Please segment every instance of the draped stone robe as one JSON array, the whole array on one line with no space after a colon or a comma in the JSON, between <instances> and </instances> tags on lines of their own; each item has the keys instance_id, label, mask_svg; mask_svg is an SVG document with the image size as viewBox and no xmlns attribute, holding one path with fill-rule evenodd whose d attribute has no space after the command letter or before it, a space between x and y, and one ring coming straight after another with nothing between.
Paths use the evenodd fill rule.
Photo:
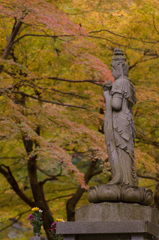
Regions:
<instances>
[{"instance_id":1,"label":"draped stone robe","mask_svg":"<svg viewBox=\"0 0 159 240\"><path fill-rule=\"evenodd\" d=\"M136 102L135 91L133 86L128 78L123 76L116 80L113 84L111 91L105 91L106 104L105 127L105 135L108 153L113 174L113 178L110 184L124 184L132 186L137 186L137 178L134 163L134 148L135 128L133 118L133 114L132 107ZM112 102L114 97L116 96L122 100L122 104L120 110L116 110L113 106Z\"/></svg>"}]
</instances>

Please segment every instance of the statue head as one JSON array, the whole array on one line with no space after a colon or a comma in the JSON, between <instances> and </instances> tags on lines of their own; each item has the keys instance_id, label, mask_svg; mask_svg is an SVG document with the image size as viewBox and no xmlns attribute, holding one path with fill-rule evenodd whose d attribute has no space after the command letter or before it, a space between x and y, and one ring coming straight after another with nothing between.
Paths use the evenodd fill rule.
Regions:
<instances>
[{"instance_id":1,"label":"statue head","mask_svg":"<svg viewBox=\"0 0 159 240\"><path fill-rule=\"evenodd\" d=\"M115 80L118 79L118 78L123 76L128 77L129 67L127 63L126 62L126 58L124 56L123 51L119 48L115 48L114 50L114 54L113 54L111 66L112 66L112 74Z\"/></svg>"}]
</instances>

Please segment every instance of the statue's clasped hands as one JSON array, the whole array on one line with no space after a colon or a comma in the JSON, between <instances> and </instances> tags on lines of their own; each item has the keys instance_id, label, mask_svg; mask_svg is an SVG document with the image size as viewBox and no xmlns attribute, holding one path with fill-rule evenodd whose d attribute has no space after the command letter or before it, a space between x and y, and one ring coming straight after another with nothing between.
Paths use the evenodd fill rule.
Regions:
<instances>
[{"instance_id":1,"label":"statue's clasped hands","mask_svg":"<svg viewBox=\"0 0 159 240\"><path fill-rule=\"evenodd\" d=\"M102 87L104 91L110 90L112 87L112 82L113 81L109 80L104 84L103 83L103 87Z\"/></svg>"}]
</instances>

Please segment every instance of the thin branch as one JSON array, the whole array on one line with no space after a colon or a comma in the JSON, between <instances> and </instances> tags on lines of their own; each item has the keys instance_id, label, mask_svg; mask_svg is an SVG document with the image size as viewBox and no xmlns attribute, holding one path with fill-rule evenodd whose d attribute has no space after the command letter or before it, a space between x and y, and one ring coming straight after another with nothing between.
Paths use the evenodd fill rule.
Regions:
<instances>
[{"instance_id":1,"label":"thin branch","mask_svg":"<svg viewBox=\"0 0 159 240\"><path fill-rule=\"evenodd\" d=\"M12 34L14 32L17 22L17 18L15 16L14 18L14 24L12 30Z\"/></svg>"},{"instance_id":2,"label":"thin branch","mask_svg":"<svg viewBox=\"0 0 159 240\"><path fill-rule=\"evenodd\" d=\"M102 170L98 170L100 171L96 171L91 174L91 177L95 176L103 172Z\"/></svg>"},{"instance_id":3,"label":"thin branch","mask_svg":"<svg viewBox=\"0 0 159 240\"><path fill-rule=\"evenodd\" d=\"M47 202L53 201L58 199L67 197L72 196L74 195L72 194L67 194L69 195L65 195L54 198L47 200Z\"/></svg>"},{"instance_id":4,"label":"thin branch","mask_svg":"<svg viewBox=\"0 0 159 240\"><path fill-rule=\"evenodd\" d=\"M69 104L61 103L53 101L43 99L36 97L32 95L30 95L20 91L12 91L12 93L17 93L30 98L37 100L41 102L44 102L54 104L63 106L68 107L77 108L84 109L88 111L89 111L89 109L85 107L73 105Z\"/></svg>"},{"instance_id":5,"label":"thin branch","mask_svg":"<svg viewBox=\"0 0 159 240\"><path fill-rule=\"evenodd\" d=\"M0 140L3 140L7 138L7 136L5 135L0 135Z\"/></svg>"},{"instance_id":6,"label":"thin branch","mask_svg":"<svg viewBox=\"0 0 159 240\"><path fill-rule=\"evenodd\" d=\"M115 33L107 29L102 29L100 30L88 32L91 34L94 33L107 32L116 36L124 38L133 40L138 41L145 43L156 44L159 42L157 41L153 42L155 41L151 42L153 41L147 41L140 39L139 39L132 37L124 36L120 34Z\"/></svg>"},{"instance_id":7,"label":"thin branch","mask_svg":"<svg viewBox=\"0 0 159 240\"><path fill-rule=\"evenodd\" d=\"M153 24L154 28L157 33L158 35L159 33L159 32L156 25L155 20L155 16L153 14Z\"/></svg>"},{"instance_id":8,"label":"thin branch","mask_svg":"<svg viewBox=\"0 0 159 240\"><path fill-rule=\"evenodd\" d=\"M53 191L58 192L66 191L73 190L77 190L77 187L73 188L72 186L72 188L62 189L56 189Z\"/></svg>"},{"instance_id":9,"label":"thin branch","mask_svg":"<svg viewBox=\"0 0 159 240\"><path fill-rule=\"evenodd\" d=\"M62 175L62 169L61 167L60 173L56 175L47 175L51 177L47 178L40 182L41 185L44 185L47 181L51 181L58 180L58 177ZM44 174L44 171L43 172ZM46 172L45 171L45 173L46 173Z\"/></svg>"},{"instance_id":10,"label":"thin branch","mask_svg":"<svg viewBox=\"0 0 159 240\"><path fill-rule=\"evenodd\" d=\"M40 34L25 34L15 40L13 43L14 44L19 41L25 37L32 37L30 36L37 37L45 37L57 39L57 38L68 37L74 37L77 35L54 35Z\"/></svg>"},{"instance_id":11,"label":"thin branch","mask_svg":"<svg viewBox=\"0 0 159 240\"><path fill-rule=\"evenodd\" d=\"M139 139L139 141L143 143L150 144L157 147L159 146L159 141L155 141L151 139L150 139L142 132L140 132L137 128L136 130L136 134L138 132L139 133L136 137L137 139L135 140Z\"/></svg>"},{"instance_id":12,"label":"thin branch","mask_svg":"<svg viewBox=\"0 0 159 240\"><path fill-rule=\"evenodd\" d=\"M22 215L26 214L26 213L30 212L30 209L22 213L18 214L18 216L14 217L16 219L16 223L17 221L18 222ZM3 228L0 229L0 233L1 232L14 225L15 223L15 222L11 222L13 223L9 224Z\"/></svg>"},{"instance_id":13,"label":"thin branch","mask_svg":"<svg viewBox=\"0 0 159 240\"><path fill-rule=\"evenodd\" d=\"M133 40L145 43L154 44L158 44L158 41L146 41L142 39L138 39L133 37L124 36L120 34L115 33L107 29L100 29L102 30L92 31L88 33L90 34L94 33L107 32L116 36L124 38ZM29 36L38 37L46 37L53 38L58 39L56 38L71 37L78 37L78 35L56 35L40 34L24 34L24 35L20 37L13 42L13 44L19 41L25 37L31 37ZM98 36L85 35L81 35L84 37L95 37L95 38ZM158 32L156 28L156 27L155 25L155 30ZM111 41L110 39L109 41ZM116 43L117 45L117 42Z\"/></svg>"},{"instance_id":14,"label":"thin branch","mask_svg":"<svg viewBox=\"0 0 159 240\"><path fill-rule=\"evenodd\" d=\"M87 82L97 85L102 86L102 84L98 83L100 81L90 80L74 80L61 78L55 77L44 77L47 79L55 80L67 82L72 83L83 83ZM39 80L44 78L35 78L33 79L29 79L32 80ZM102 81L101 81L102 83L104 82Z\"/></svg>"},{"instance_id":15,"label":"thin branch","mask_svg":"<svg viewBox=\"0 0 159 240\"><path fill-rule=\"evenodd\" d=\"M1 232L12 226L13 226L14 222L13 222L9 224L3 228L0 229L0 233ZM19 220L19 219L18 218L18 220Z\"/></svg>"},{"instance_id":16,"label":"thin branch","mask_svg":"<svg viewBox=\"0 0 159 240\"><path fill-rule=\"evenodd\" d=\"M50 118L48 118L51 122L59 126L64 127L68 129L70 127L67 127L64 125L55 121Z\"/></svg>"},{"instance_id":17,"label":"thin branch","mask_svg":"<svg viewBox=\"0 0 159 240\"><path fill-rule=\"evenodd\" d=\"M31 37L29 36L40 37L44 37L57 38L57 36L50 35L38 34L25 34L15 40L13 43L14 44L19 41L25 37Z\"/></svg>"},{"instance_id":18,"label":"thin branch","mask_svg":"<svg viewBox=\"0 0 159 240\"><path fill-rule=\"evenodd\" d=\"M129 71L130 70L138 65L139 63L148 61L159 58L159 56L156 52L156 56L154 57L142 60L140 60L136 62L132 65L129 67Z\"/></svg>"},{"instance_id":19,"label":"thin branch","mask_svg":"<svg viewBox=\"0 0 159 240\"><path fill-rule=\"evenodd\" d=\"M89 36L87 37L94 38L104 40L112 43L116 45L120 46L134 50L145 52L145 50L140 48L134 48L127 45L120 44L119 42L115 42L109 39L102 37L93 36Z\"/></svg>"},{"instance_id":20,"label":"thin branch","mask_svg":"<svg viewBox=\"0 0 159 240\"><path fill-rule=\"evenodd\" d=\"M151 188L155 186L153 185L148 185L143 187L147 188Z\"/></svg>"},{"instance_id":21,"label":"thin branch","mask_svg":"<svg viewBox=\"0 0 159 240\"><path fill-rule=\"evenodd\" d=\"M32 81L44 79L49 79L57 81L62 81L72 83L84 83L86 82L91 83L96 85L101 86L103 85L103 81L101 80L76 80L67 79L55 77L47 77L47 76L44 78L39 78L41 77L36 78L32 78L28 79L28 80ZM17 79L17 77L13 75L16 75L9 72L8 71L3 69L4 72L7 73L7 74L15 79ZM72 93L63 92L53 88L51 88L52 90L62 92L60 93L67 94L74 94ZM82 96L77 95L77 96L82 97ZM11 87L7 88L10 89L11 89ZM38 88L40 88L39 86ZM99 83L100 82L102 83Z\"/></svg>"},{"instance_id":22,"label":"thin branch","mask_svg":"<svg viewBox=\"0 0 159 240\"><path fill-rule=\"evenodd\" d=\"M16 194L26 203L30 206L32 207L34 204L34 202L25 195L19 187L17 182L14 177L9 167L4 165L5 164L1 164L0 167L0 172L6 179Z\"/></svg>"},{"instance_id":23,"label":"thin branch","mask_svg":"<svg viewBox=\"0 0 159 240\"><path fill-rule=\"evenodd\" d=\"M53 176L52 177L44 179L45 180L38 182L42 185L44 185L46 182L51 181L55 181L59 179Z\"/></svg>"},{"instance_id":24,"label":"thin branch","mask_svg":"<svg viewBox=\"0 0 159 240\"><path fill-rule=\"evenodd\" d=\"M136 175L140 178L141 178L154 180L158 182L159 180L158 178L150 176L146 176L145 174L145 176L138 174Z\"/></svg>"},{"instance_id":25,"label":"thin branch","mask_svg":"<svg viewBox=\"0 0 159 240\"><path fill-rule=\"evenodd\" d=\"M41 172L45 174L46 176L51 177L55 177L55 175L53 175L49 174L38 166L37 165L37 169Z\"/></svg>"},{"instance_id":26,"label":"thin branch","mask_svg":"<svg viewBox=\"0 0 159 240\"><path fill-rule=\"evenodd\" d=\"M54 88L46 88L45 86L45 88L38 86L34 84L30 85L32 84L24 84L24 86L26 86L35 87L40 89L44 91L45 90L51 90L62 94L71 95L75 97L86 99L90 99L89 98L82 96L79 95L71 92L66 92L58 90Z\"/></svg>"},{"instance_id":27,"label":"thin branch","mask_svg":"<svg viewBox=\"0 0 159 240\"><path fill-rule=\"evenodd\" d=\"M37 165L37 169L43 173L47 176L49 176L51 178L55 178L59 176L61 176L62 172L62 168L61 167L60 173L59 173L55 175L53 175L49 174L38 166Z\"/></svg>"},{"instance_id":28,"label":"thin branch","mask_svg":"<svg viewBox=\"0 0 159 240\"><path fill-rule=\"evenodd\" d=\"M19 157L0 157L0 159L19 159Z\"/></svg>"}]
</instances>

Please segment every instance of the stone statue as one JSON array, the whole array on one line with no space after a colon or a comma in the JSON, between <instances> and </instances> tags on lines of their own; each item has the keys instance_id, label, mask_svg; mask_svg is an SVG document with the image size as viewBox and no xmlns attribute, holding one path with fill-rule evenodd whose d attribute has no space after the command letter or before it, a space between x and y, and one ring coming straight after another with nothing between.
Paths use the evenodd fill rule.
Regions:
<instances>
[{"instance_id":1,"label":"stone statue","mask_svg":"<svg viewBox=\"0 0 159 240\"><path fill-rule=\"evenodd\" d=\"M105 137L109 159L112 170L113 177L111 181L107 184L91 187L88 191L87 197L90 202L102 202L106 201L115 202L131 202L140 203L145 205L149 205L152 201L152 191L148 189L138 187L138 181L134 163L134 148L135 128L133 118L133 105L136 103L135 90L129 78L128 77L129 67L124 56L123 52L120 48L116 48L115 47L111 65L112 67L112 74L115 80L113 84L110 80L103 85L104 95L106 102L106 111L104 121L104 127Z\"/></svg>"},{"instance_id":2,"label":"stone statue","mask_svg":"<svg viewBox=\"0 0 159 240\"><path fill-rule=\"evenodd\" d=\"M133 86L128 76L129 67L123 55L123 51L119 48L114 49L114 54L111 65L112 67L112 74L115 80L112 86L111 81L109 81L103 85L104 94L106 101L106 112L104 122L104 129L106 142L109 158L110 163L112 170L113 176L113 180L109 183L114 184L126 184L132 186L137 186L137 177L134 164L134 148L135 128L133 118L133 114L132 110L133 106L136 102L135 91Z\"/></svg>"}]
</instances>

